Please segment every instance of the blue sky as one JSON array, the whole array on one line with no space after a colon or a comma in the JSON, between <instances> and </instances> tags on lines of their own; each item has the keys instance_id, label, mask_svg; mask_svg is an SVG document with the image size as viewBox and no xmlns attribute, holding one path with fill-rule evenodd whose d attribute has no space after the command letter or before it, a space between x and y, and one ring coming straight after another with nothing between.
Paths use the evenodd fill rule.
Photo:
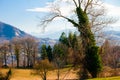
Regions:
<instances>
[{"instance_id":1,"label":"blue sky","mask_svg":"<svg viewBox=\"0 0 120 80\"><path fill-rule=\"evenodd\" d=\"M59 32L58 33L61 31L67 31L67 29L73 29L70 27L61 27L64 26L70 26L70 25L66 23L65 24L61 24L65 21L59 22L58 23L58 24L51 23L46 29L44 33L40 32L42 31L40 27L38 27L38 26L40 19L37 17L41 17L40 18L44 16L45 12L41 10L42 11L29 11L32 10L36 10L40 8L41 9L45 9L48 4L46 3L51 2L56 0L0 0L0 21L10 24L28 33L39 36L40 37L49 37L50 33L52 36L51 35L52 39L54 36L53 36L55 32ZM110 14L117 16L119 16L120 18L120 0L104 0L104 2L110 5L110 8L112 5L113 11L110 11ZM114 24L114 26L120 26L119 23L120 23L118 20L118 23ZM117 8L117 10L116 10L113 8ZM120 29L119 27L117 30Z\"/></svg>"}]
</instances>

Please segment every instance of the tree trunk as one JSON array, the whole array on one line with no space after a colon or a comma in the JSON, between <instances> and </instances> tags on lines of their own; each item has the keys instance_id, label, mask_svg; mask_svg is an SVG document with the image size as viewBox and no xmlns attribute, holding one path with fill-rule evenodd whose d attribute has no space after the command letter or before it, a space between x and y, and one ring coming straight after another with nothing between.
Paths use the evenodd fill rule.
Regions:
<instances>
[{"instance_id":1,"label":"tree trunk","mask_svg":"<svg viewBox=\"0 0 120 80\"><path fill-rule=\"evenodd\" d=\"M17 57L17 68L19 68L19 57Z\"/></svg>"},{"instance_id":2,"label":"tree trunk","mask_svg":"<svg viewBox=\"0 0 120 80\"><path fill-rule=\"evenodd\" d=\"M5 52L4 55L4 61L5 65L3 66L7 66L7 56Z\"/></svg>"}]
</instances>

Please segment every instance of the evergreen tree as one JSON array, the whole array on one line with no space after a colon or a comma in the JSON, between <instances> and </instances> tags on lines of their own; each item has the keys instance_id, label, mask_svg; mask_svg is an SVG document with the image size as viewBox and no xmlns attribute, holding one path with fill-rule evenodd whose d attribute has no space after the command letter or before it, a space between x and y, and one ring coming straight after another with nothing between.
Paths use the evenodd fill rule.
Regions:
<instances>
[{"instance_id":1,"label":"evergreen tree","mask_svg":"<svg viewBox=\"0 0 120 80\"><path fill-rule=\"evenodd\" d=\"M48 58L47 55L47 49L45 44L43 44L41 50L41 57L44 61L44 59Z\"/></svg>"},{"instance_id":2,"label":"evergreen tree","mask_svg":"<svg viewBox=\"0 0 120 80\"><path fill-rule=\"evenodd\" d=\"M71 31L68 36L69 47L73 47L73 43L72 45L73 41L73 33Z\"/></svg>"},{"instance_id":3,"label":"evergreen tree","mask_svg":"<svg viewBox=\"0 0 120 80\"><path fill-rule=\"evenodd\" d=\"M59 80L60 76L60 68L64 67L66 64L67 59L67 55L68 51L67 53L68 49L67 46L63 44L59 43L60 44L55 44L53 48L53 51L54 63L57 69L57 80Z\"/></svg>"},{"instance_id":4,"label":"evergreen tree","mask_svg":"<svg viewBox=\"0 0 120 80\"><path fill-rule=\"evenodd\" d=\"M77 37L76 33L74 33L70 32L68 38L69 43L69 47L70 47L74 48L77 42Z\"/></svg>"},{"instance_id":5,"label":"evergreen tree","mask_svg":"<svg viewBox=\"0 0 120 80\"><path fill-rule=\"evenodd\" d=\"M83 64L84 67L83 68L88 70L89 72L92 76L93 77L97 77L97 74L100 72L101 68L101 62L100 57L98 53L99 49L96 45L96 42L93 34L90 27L89 20L89 19L85 11L82 10L80 6L76 8L76 12L79 20L79 24L75 26L78 27L79 33L80 31L80 36L82 40L83 53L85 54L84 63L83 62L84 66ZM85 69L84 71L86 71Z\"/></svg>"},{"instance_id":6,"label":"evergreen tree","mask_svg":"<svg viewBox=\"0 0 120 80\"><path fill-rule=\"evenodd\" d=\"M52 49L50 45L47 47L47 52L48 60L51 62L53 60Z\"/></svg>"},{"instance_id":7,"label":"evergreen tree","mask_svg":"<svg viewBox=\"0 0 120 80\"><path fill-rule=\"evenodd\" d=\"M61 43L66 45L69 46L68 39L65 33L66 32L63 32L60 37L59 40Z\"/></svg>"}]
</instances>

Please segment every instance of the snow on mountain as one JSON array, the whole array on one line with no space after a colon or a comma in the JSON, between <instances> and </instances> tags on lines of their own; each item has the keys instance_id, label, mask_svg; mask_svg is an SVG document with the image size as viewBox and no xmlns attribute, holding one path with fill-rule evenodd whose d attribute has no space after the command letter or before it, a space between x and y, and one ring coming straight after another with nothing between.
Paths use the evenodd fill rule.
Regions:
<instances>
[{"instance_id":1,"label":"snow on mountain","mask_svg":"<svg viewBox=\"0 0 120 80\"><path fill-rule=\"evenodd\" d=\"M11 25L1 22L0 23L0 37L1 39L5 39L10 40L15 37L21 37L30 36L30 35L26 33L23 31L22 31L15 27Z\"/></svg>"}]
</instances>

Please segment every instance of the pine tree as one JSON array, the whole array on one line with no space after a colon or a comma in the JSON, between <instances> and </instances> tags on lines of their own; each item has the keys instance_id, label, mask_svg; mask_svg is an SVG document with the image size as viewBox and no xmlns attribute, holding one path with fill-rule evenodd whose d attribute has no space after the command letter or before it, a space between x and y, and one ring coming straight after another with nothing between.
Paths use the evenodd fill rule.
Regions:
<instances>
[{"instance_id":1,"label":"pine tree","mask_svg":"<svg viewBox=\"0 0 120 80\"><path fill-rule=\"evenodd\" d=\"M53 59L52 49L50 45L47 47L47 52L48 60L51 62Z\"/></svg>"},{"instance_id":2,"label":"pine tree","mask_svg":"<svg viewBox=\"0 0 120 80\"><path fill-rule=\"evenodd\" d=\"M48 58L47 55L47 49L45 44L43 44L41 50L41 57L44 61L44 59Z\"/></svg>"}]
</instances>

